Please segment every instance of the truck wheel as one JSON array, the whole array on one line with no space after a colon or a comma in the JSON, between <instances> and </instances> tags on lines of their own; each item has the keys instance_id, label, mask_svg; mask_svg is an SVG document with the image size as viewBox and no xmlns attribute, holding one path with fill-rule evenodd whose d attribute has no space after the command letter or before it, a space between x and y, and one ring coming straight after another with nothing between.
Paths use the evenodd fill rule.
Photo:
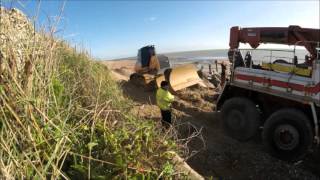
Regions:
<instances>
[{"instance_id":1,"label":"truck wheel","mask_svg":"<svg viewBox=\"0 0 320 180\"><path fill-rule=\"evenodd\" d=\"M310 122L304 113L295 109L282 109L272 114L267 120L264 125L263 132L263 140L265 146L272 155L280 159L288 161L294 161L299 159L303 157L308 151L312 147L313 137L312 126L311 128Z\"/></svg>"},{"instance_id":2,"label":"truck wheel","mask_svg":"<svg viewBox=\"0 0 320 180\"><path fill-rule=\"evenodd\" d=\"M273 64L279 63L286 64L291 64L287 61L282 59L278 59L274 61Z\"/></svg>"},{"instance_id":3,"label":"truck wheel","mask_svg":"<svg viewBox=\"0 0 320 180\"><path fill-rule=\"evenodd\" d=\"M228 100L224 103L221 110L223 127L226 133L233 138L238 140L240 141L244 141L248 140L254 136L258 131L260 123L260 114L256 107L256 106L253 102L248 99L240 97L236 97Z\"/></svg>"}]
</instances>

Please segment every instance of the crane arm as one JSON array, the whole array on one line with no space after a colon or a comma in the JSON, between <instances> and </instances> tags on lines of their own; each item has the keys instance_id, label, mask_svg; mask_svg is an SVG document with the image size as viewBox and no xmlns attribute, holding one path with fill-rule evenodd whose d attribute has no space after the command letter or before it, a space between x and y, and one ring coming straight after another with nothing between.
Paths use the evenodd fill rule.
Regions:
<instances>
[{"instance_id":1,"label":"crane arm","mask_svg":"<svg viewBox=\"0 0 320 180\"><path fill-rule=\"evenodd\" d=\"M316 47L319 47L320 39L320 29L302 28L298 26L280 27L268 27L256 28L258 27L252 28L240 28L237 26L230 28L230 40L229 44L230 50L237 49L240 43L249 43L252 48L256 48L262 43L271 43L289 45L295 45L304 46L311 55L311 60L315 59L317 55Z\"/></svg>"}]
</instances>

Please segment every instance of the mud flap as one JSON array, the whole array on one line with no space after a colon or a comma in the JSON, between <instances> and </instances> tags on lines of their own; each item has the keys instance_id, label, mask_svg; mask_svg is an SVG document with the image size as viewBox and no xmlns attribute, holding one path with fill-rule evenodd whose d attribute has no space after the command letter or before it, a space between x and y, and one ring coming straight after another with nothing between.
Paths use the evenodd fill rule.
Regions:
<instances>
[{"instance_id":1,"label":"mud flap","mask_svg":"<svg viewBox=\"0 0 320 180\"><path fill-rule=\"evenodd\" d=\"M187 87L189 87L193 85L198 84L202 86L206 86L205 85L198 75L197 70L197 68L192 64L188 64L184 65L181 65L181 66L170 69L167 69L164 73L164 75L162 75L156 78L156 82L158 87L160 87L160 83L164 80L166 80L170 82L171 87L173 91L178 91Z\"/></svg>"}]
</instances>

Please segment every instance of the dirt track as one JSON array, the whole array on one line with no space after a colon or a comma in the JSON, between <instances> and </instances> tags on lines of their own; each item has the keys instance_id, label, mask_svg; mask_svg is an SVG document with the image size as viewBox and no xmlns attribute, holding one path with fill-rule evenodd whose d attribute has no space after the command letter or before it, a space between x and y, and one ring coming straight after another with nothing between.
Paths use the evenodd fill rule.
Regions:
<instances>
[{"instance_id":1,"label":"dirt track","mask_svg":"<svg viewBox=\"0 0 320 180\"><path fill-rule=\"evenodd\" d=\"M305 160L294 164L281 161L270 156L265 152L261 142L261 137L257 137L253 140L245 143L241 143L224 135L220 127L220 121L219 114L213 111L215 105L213 99L215 93L214 89L198 88L194 89L189 89L177 94L177 103L174 108L175 125L189 123L200 129L202 128L202 135L205 142L205 146L197 139L191 141L188 145L190 151L198 152L187 160L188 164L198 172L205 177L221 177L225 179L320 179L320 152L309 155ZM142 87L137 87L127 82L128 76L132 71L132 60L127 62L111 63L106 63L113 72L116 78L118 78L125 95L134 100L135 105L134 112L143 118L159 121L160 117L159 111L155 104L154 92L146 91ZM185 131L180 129L182 134Z\"/></svg>"}]
</instances>

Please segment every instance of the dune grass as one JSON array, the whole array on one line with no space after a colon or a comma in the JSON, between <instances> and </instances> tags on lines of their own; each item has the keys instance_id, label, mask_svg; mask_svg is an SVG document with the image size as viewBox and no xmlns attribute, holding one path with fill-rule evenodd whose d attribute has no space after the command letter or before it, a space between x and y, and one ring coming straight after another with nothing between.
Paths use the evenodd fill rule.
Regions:
<instances>
[{"instance_id":1,"label":"dune grass","mask_svg":"<svg viewBox=\"0 0 320 180\"><path fill-rule=\"evenodd\" d=\"M118 85L112 78L109 70L103 65L94 61L84 52L78 52L63 41L55 39L53 33L32 31L19 37L13 24L8 21L0 21L1 29L0 34L5 34L5 38L1 39L0 48L0 177L7 179L111 179L143 179L170 178L176 175L170 160L170 151L178 149L175 142L169 138L164 137L154 122L136 118L129 111L132 106L132 102L124 97Z\"/></svg>"}]
</instances>

